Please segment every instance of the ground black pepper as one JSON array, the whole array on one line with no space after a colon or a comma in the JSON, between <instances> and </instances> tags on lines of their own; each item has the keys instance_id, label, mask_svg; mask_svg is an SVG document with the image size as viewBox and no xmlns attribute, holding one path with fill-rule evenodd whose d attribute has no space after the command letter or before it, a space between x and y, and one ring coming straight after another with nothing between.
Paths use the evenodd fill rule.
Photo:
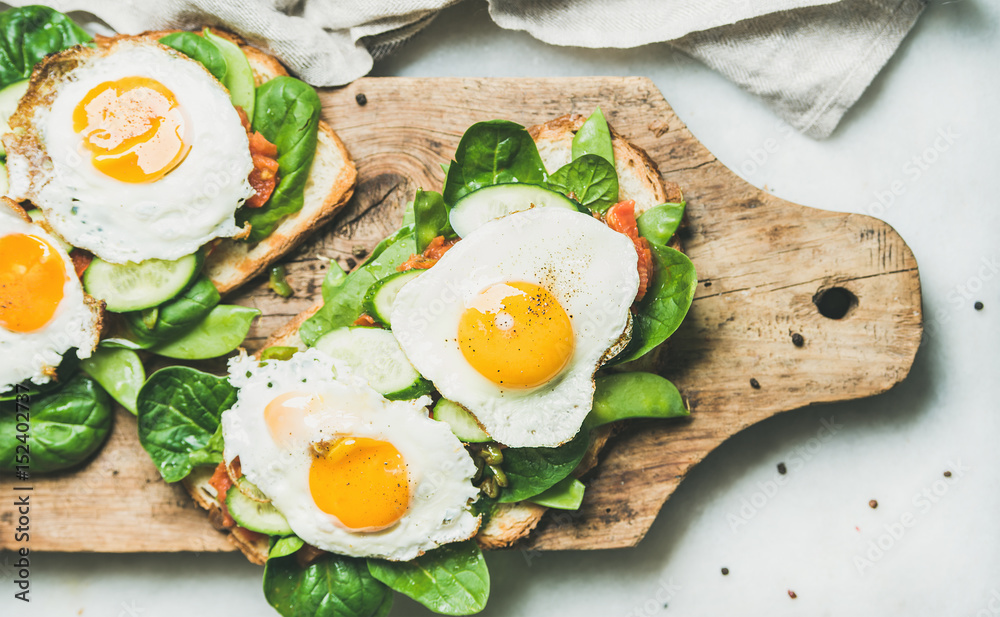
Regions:
<instances>
[{"instance_id":1,"label":"ground black pepper","mask_svg":"<svg viewBox=\"0 0 1000 617\"><path fill-rule=\"evenodd\" d=\"M783 475L787 473L787 468L785 464L786 463L781 462L777 464L777 468L778 472Z\"/></svg>"},{"instance_id":2,"label":"ground black pepper","mask_svg":"<svg viewBox=\"0 0 1000 617\"><path fill-rule=\"evenodd\" d=\"M752 388L756 389L760 389L761 387L760 383L759 382L756 378L751 378L750 380L750 384Z\"/></svg>"},{"instance_id":3,"label":"ground black pepper","mask_svg":"<svg viewBox=\"0 0 1000 617\"><path fill-rule=\"evenodd\" d=\"M355 98L356 98L356 101L359 106L363 106L367 104L367 98L365 94L363 93L358 93Z\"/></svg>"},{"instance_id":4,"label":"ground black pepper","mask_svg":"<svg viewBox=\"0 0 1000 617\"><path fill-rule=\"evenodd\" d=\"M797 347L803 347L805 343L804 337L799 333L794 333L791 337L793 344Z\"/></svg>"}]
</instances>

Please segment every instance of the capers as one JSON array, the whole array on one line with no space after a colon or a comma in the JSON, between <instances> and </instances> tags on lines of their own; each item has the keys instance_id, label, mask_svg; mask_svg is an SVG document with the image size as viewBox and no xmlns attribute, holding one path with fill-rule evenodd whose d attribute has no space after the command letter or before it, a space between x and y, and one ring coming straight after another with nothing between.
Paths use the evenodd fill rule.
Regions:
<instances>
[{"instance_id":1,"label":"capers","mask_svg":"<svg viewBox=\"0 0 1000 617\"><path fill-rule=\"evenodd\" d=\"M487 477L479 487L482 492L492 499L499 497L499 487L494 477Z\"/></svg>"},{"instance_id":2,"label":"capers","mask_svg":"<svg viewBox=\"0 0 1000 617\"><path fill-rule=\"evenodd\" d=\"M501 468L490 464L489 468L493 475L493 478L498 486L506 488L509 484L508 478Z\"/></svg>"},{"instance_id":3,"label":"capers","mask_svg":"<svg viewBox=\"0 0 1000 617\"><path fill-rule=\"evenodd\" d=\"M473 459L476 466L476 471L472 479L474 483L479 481L482 477L485 463L482 458L476 457Z\"/></svg>"},{"instance_id":4,"label":"capers","mask_svg":"<svg viewBox=\"0 0 1000 617\"><path fill-rule=\"evenodd\" d=\"M503 462L503 454L501 449L495 444L487 444L483 449L478 452L478 456L482 458L486 463L492 466L499 465Z\"/></svg>"}]
</instances>

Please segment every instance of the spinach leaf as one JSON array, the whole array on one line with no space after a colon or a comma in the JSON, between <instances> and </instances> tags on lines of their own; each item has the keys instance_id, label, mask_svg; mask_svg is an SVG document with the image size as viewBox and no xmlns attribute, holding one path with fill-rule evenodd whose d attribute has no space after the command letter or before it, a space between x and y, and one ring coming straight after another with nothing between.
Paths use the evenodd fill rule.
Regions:
<instances>
[{"instance_id":1,"label":"spinach leaf","mask_svg":"<svg viewBox=\"0 0 1000 617\"><path fill-rule=\"evenodd\" d=\"M547 490L571 474L586 454L589 443L589 431L581 431L574 439L558 447L550 448L509 448L503 451L503 465L509 484L500 495L499 503L511 503L531 498Z\"/></svg>"},{"instance_id":2,"label":"spinach leaf","mask_svg":"<svg viewBox=\"0 0 1000 617\"><path fill-rule=\"evenodd\" d=\"M160 39L160 43L169 46L199 62L220 82L225 83L227 71L226 61L222 53L216 45L207 39L192 32L183 31L170 34Z\"/></svg>"},{"instance_id":3,"label":"spinach leaf","mask_svg":"<svg viewBox=\"0 0 1000 617\"><path fill-rule=\"evenodd\" d=\"M224 448L224 441L221 423L205 446L189 453L188 458L193 466L216 466L223 460Z\"/></svg>"},{"instance_id":4,"label":"spinach leaf","mask_svg":"<svg viewBox=\"0 0 1000 617\"><path fill-rule=\"evenodd\" d=\"M570 510L577 510L581 506L585 490L585 485L574 477L567 477L542 493L531 498L530 501L535 504L557 509Z\"/></svg>"},{"instance_id":5,"label":"spinach leaf","mask_svg":"<svg viewBox=\"0 0 1000 617\"><path fill-rule=\"evenodd\" d=\"M35 65L47 55L73 46L91 41L92 37L65 15L48 7L36 5L9 9L0 14L0 88L25 79L29 78Z\"/></svg>"},{"instance_id":6,"label":"spinach leaf","mask_svg":"<svg viewBox=\"0 0 1000 617\"><path fill-rule=\"evenodd\" d=\"M594 212L603 213L618 201L619 185L617 173L613 165L596 154L585 154L565 165L551 175L546 184L548 188L562 193L586 206Z\"/></svg>"},{"instance_id":7,"label":"spinach leaf","mask_svg":"<svg viewBox=\"0 0 1000 617\"><path fill-rule=\"evenodd\" d=\"M649 209L637 218L637 222L639 234L653 243L666 246L676 231L683 217L686 201L677 203L664 203Z\"/></svg>"},{"instance_id":8,"label":"spinach leaf","mask_svg":"<svg viewBox=\"0 0 1000 617\"><path fill-rule=\"evenodd\" d=\"M421 253L436 236L449 235L453 233L449 220L449 210L445 203L441 194L433 191L417 190L414 202L414 215L416 252Z\"/></svg>"},{"instance_id":9,"label":"spinach leaf","mask_svg":"<svg viewBox=\"0 0 1000 617\"><path fill-rule=\"evenodd\" d=\"M697 276L694 266L688 257L679 251L650 242L650 246L653 254L654 270L646 295L638 305L633 318L632 338L627 346L611 363L616 363L635 360L663 342L680 326L691 305L697 284Z\"/></svg>"},{"instance_id":10,"label":"spinach leaf","mask_svg":"<svg viewBox=\"0 0 1000 617\"><path fill-rule=\"evenodd\" d=\"M177 359L195 360L219 357L234 351L246 337L253 321L260 313L259 309L236 305L217 305L191 329L178 338L150 347L149 351L161 356Z\"/></svg>"},{"instance_id":11,"label":"spinach leaf","mask_svg":"<svg viewBox=\"0 0 1000 617\"><path fill-rule=\"evenodd\" d=\"M300 326L299 334L305 345L312 346L324 334L336 328L352 325L362 312L362 302L369 288L378 280L396 272L396 267L407 260L416 250L412 227L405 227L378 245L369 258L362 266L344 277L334 274L339 283L324 283L324 305L319 311Z\"/></svg>"},{"instance_id":12,"label":"spinach leaf","mask_svg":"<svg viewBox=\"0 0 1000 617\"><path fill-rule=\"evenodd\" d=\"M614 157L613 144L608 125L599 106L581 127L574 137L572 143L572 156L574 160L588 154L600 156L614 167Z\"/></svg>"},{"instance_id":13,"label":"spinach leaf","mask_svg":"<svg viewBox=\"0 0 1000 617\"><path fill-rule=\"evenodd\" d=\"M690 415L679 392L670 381L659 375L645 372L628 372L600 375L595 378L596 389L592 408L585 421L584 428L588 430L615 421L633 418L667 418L684 417Z\"/></svg>"},{"instance_id":14,"label":"spinach leaf","mask_svg":"<svg viewBox=\"0 0 1000 617\"><path fill-rule=\"evenodd\" d=\"M189 331L205 318L220 301L220 295L214 284L205 275L201 275L180 294L157 307L157 317L152 326L146 321L143 311L135 311L123 314L131 334L130 339L145 348L174 339Z\"/></svg>"},{"instance_id":15,"label":"spinach leaf","mask_svg":"<svg viewBox=\"0 0 1000 617\"><path fill-rule=\"evenodd\" d=\"M410 597L438 613L448 615L469 615L479 612L485 608L490 593L490 582L489 573L481 551L474 539L462 542L448 544L407 562L396 562L368 559L368 568L373 576L393 589Z\"/></svg>"},{"instance_id":16,"label":"spinach leaf","mask_svg":"<svg viewBox=\"0 0 1000 617\"><path fill-rule=\"evenodd\" d=\"M339 288L346 278L348 273L340 266L338 262L331 260L328 269L321 287L321 294L324 299L331 298L335 290Z\"/></svg>"},{"instance_id":17,"label":"spinach leaf","mask_svg":"<svg viewBox=\"0 0 1000 617\"><path fill-rule=\"evenodd\" d=\"M268 555L269 560L290 555L296 552L304 545L304 541L296 535L287 536L279 538L272 537Z\"/></svg>"},{"instance_id":18,"label":"spinach leaf","mask_svg":"<svg viewBox=\"0 0 1000 617\"><path fill-rule=\"evenodd\" d=\"M305 568L299 566L294 556L279 557L267 560L263 580L263 590L268 603L284 617L362 617L383 616L388 613L392 603L392 592L370 574L365 560L328 553L318 558Z\"/></svg>"},{"instance_id":19,"label":"spinach leaf","mask_svg":"<svg viewBox=\"0 0 1000 617\"><path fill-rule=\"evenodd\" d=\"M138 354L134 351L126 349L98 348L91 356L81 362L81 368L94 379L120 404L134 415L137 414L136 401L138 392L145 379L145 371Z\"/></svg>"},{"instance_id":20,"label":"spinach leaf","mask_svg":"<svg viewBox=\"0 0 1000 617\"><path fill-rule=\"evenodd\" d=\"M540 184L545 180L546 172L537 149L527 130L523 126L505 120L493 120L474 124L465 132L456 151L455 160L449 165L443 196L446 203L451 207L464 195L484 186L503 183L522 182Z\"/></svg>"},{"instance_id":21,"label":"spinach leaf","mask_svg":"<svg viewBox=\"0 0 1000 617\"><path fill-rule=\"evenodd\" d=\"M152 373L138 394L138 432L139 440L167 482L177 482L189 474L194 465L190 455L194 452L206 448L219 427L221 414L235 403L238 391L225 379L184 366L171 366Z\"/></svg>"},{"instance_id":22,"label":"spinach leaf","mask_svg":"<svg viewBox=\"0 0 1000 617\"><path fill-rule=\"evenodd\" d=\"M286 76L279 76L257 87L255 110L251 126L276 146L278 151L279 181L269 200L258 209L242 208L237 211L239 226L248 221L252 228L247 242L257 243L269 235L285 216L299 211L303 206L306 181L313 162L318 141L318 127L321 105L318 95L312 87L297 79Z\"/></svg>"},{"instance_id":23,"label":"spinach leaf","mask_svg":"<svg viewBox=\"0 0 1000 617\"><path fill-rule=\"evenodd\" d=\"M87 459L104 443L110 431L112 420L111 399L95 380L79 373L61 387L46 394L31 398L28 402L29 425L27 445L17 439L18 411L24 412L23 408L17 409L15 401L5 401L0 416L0 469L13 470L19 454L18 446L26 445L30 450L28 463L31 472L43 473L69 468Z\"/></svg>"}]
</instances>

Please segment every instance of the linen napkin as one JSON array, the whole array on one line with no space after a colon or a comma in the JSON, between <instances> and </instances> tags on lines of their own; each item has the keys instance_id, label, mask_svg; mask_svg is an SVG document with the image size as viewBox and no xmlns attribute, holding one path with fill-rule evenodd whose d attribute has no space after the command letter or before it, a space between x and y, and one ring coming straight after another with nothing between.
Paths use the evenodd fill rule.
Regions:
<instances>
[{"instance_id":1,"label":"linen napkin","mask_svg":"<svg viewBox=\"0 0 1000 617\"><path fill-rule=\"evenodd\" d=\"M522 30L542 41L555 45L626 48L665 41L694 57L767 102L789 125L815 138L827 137L895 51L926 5L924 0L488 0L491 18L502 28ZM403 43L429 24L438 12L459 0L157 0L55 0L49 4L62 12L82 11L92 14L119 32L134 33L152 29L194 28L206 25L224 26L278 57L300 78L316 86L343 85L370 72L375 58L398 52ZM14 0L12 6L34 3Z\"/></svg>"}]
</instances>

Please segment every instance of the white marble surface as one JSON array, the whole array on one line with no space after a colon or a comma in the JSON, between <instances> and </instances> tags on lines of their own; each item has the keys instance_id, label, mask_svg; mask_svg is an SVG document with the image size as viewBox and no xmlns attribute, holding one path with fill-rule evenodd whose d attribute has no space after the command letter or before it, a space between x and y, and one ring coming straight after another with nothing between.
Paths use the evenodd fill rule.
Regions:
<instances>
[{"instance_id":1,"label":"white marble surface","mask_svg":"<svg viewBox=\"0 0 1000 617\"><path fill-rule=\"evenodd\" d=\"M658 45L620 52L553 48L492 25L479 1L450 9L400 55L378 66L376 74L413 76L642 75L651 77L689 128L720 160L753 183L791 201L821 208L879 215L893 225L913 248L921 269L927 334L908 381L878 398L795 411L753 427L725 444L693 471L666 505L648 536L637 549L524 556L519 552L489 554L494 589L487 615L691 615L974 616L1000 614L1000 447L1000 385L1000 242L1000 114L1000 7L988 0L971 0L931 5L889 65L829 140L815 141L785 131L765 106L701 65ZM61 615L142 616L271 614L260 589L261 571L237 555L47 555L33 561L33 600L28 608L12 601L13 586L5 576L0 602L2 615ZM400 597L392 615L424 615L422 608ZM768 138L776 141L776 152L761 156ZM780 477L775 465L784 460L790 471ZM835 422L835 431L822 432L823 422Z\"/></svg>"}]
</instances>

